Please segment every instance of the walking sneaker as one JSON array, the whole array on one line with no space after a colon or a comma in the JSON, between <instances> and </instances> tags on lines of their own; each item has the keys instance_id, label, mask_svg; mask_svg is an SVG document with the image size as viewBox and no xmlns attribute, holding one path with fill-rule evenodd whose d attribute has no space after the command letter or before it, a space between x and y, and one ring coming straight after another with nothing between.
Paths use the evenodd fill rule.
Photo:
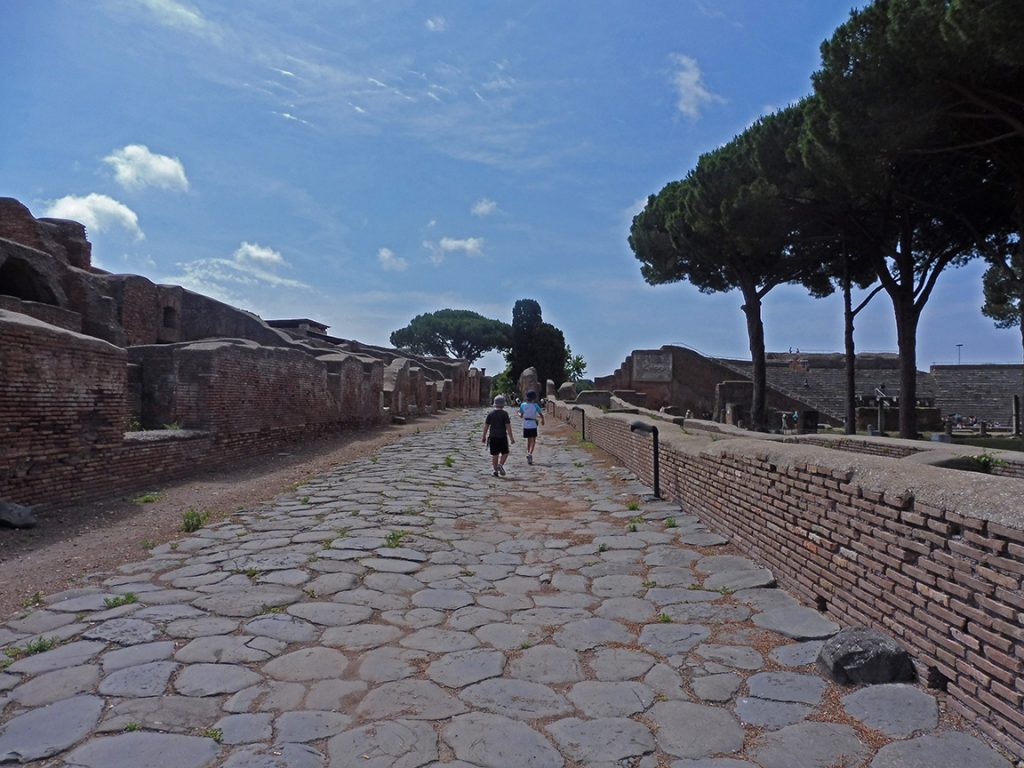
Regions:
<instances>
[{"instance_id":1,"label":"walking sneaker","mask_svg":"<svg viewBox=\"0 0 1024 768\"><path fill-rule=\"evenodd\" d=\"M528 454L527 456L527 460L529 465L533 465L533 458L532 454Z\"/></svg>"},{"instance_id":2,"label":"walking sneaker","mask_svg":"<svg viewBox=\"0 0 1024 768\"><path fill-rule=\"evenodd\" d=\"M496 477L498 477L499 476L499 472L496 468L493 472L493 476Z\"/></svg>"},{"instance_id":3,"label":"walking sneaker","mask_svg":"<svg viewBox=\"0 0 1024 768\"><path fill-rule=\"evenodd\" d=\"M497 472L502 476L505 476L506 473L503 466L499 464Z\"/></svg>"}]
</instances>

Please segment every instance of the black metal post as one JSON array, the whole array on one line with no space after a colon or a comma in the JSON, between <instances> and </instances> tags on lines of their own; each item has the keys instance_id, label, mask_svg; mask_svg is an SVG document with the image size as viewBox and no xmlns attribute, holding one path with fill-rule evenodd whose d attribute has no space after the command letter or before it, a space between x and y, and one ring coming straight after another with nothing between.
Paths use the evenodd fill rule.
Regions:
<instances>
[{"instance_id":1,"label":"black metal post","mask_svg":"<svg viewBox=\"0 0 1024 768\"><path fill-rule=\"evenodd\" d=\"M581 441L586 441L585 428L585 413L584 409L578 406L574 406L571 411L576 411L580 412L581 416Z\"/></svg>"},{"instance_id":2,"label":"black metal post","mask_svg":"<svg viewBox=\"0 0 1024 768\"><path fill-rule=\"evenodd\" d=\"M660 499L659 457L658 434L658 428L655 426L638 420L631 423L630 428L632 432L652 433L653 478L653 498Z\"/></svg>"}]
</instances>

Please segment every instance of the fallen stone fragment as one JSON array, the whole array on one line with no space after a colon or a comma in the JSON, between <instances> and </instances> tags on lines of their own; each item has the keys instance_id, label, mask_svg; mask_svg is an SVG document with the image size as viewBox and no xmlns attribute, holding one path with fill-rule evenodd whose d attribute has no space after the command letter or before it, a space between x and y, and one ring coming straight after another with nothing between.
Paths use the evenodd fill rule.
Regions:
<instances>
[{"instance_id":1,"label":"fallen stone fragment","mask_svg":"<svg viewBox=\"0 0 1024 768\"><path fill-rule=\"evenodd\" d=\"M37 526L37 521L30 507L0 500L0 525L21 529L31 528Z\"/></svg>"},{"instance_id":2,"label":"fallen stone fragment","mask_svg":"<svg viewBox=\"0 0 1024 768\"><path fill-rule=\"evenodd\" d=\"M864 627L850 627L842 631L824 644L819 654L817 663L819 670L839 684L850 685L860 683L874 684L913 681L916 675L910 656L893 638L878 631Z\"/></svg>"}]
</instances>

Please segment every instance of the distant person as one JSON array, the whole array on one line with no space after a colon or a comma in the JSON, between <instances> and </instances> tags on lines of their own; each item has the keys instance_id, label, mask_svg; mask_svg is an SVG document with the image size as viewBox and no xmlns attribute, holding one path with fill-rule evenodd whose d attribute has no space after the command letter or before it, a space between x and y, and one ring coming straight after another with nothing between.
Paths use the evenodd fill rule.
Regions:
<instances>
[{"instance_id":1,"label":"distant person","mask_svg":"<svg viewBox=\"0 0 1024 768\"><path fill-rule=\"evenodd\" d=\"M494 398L493 405L494 409L486 416L482 437L482 442L488 444L492 462L493 475L496 477L505 475L504 465L508 457L510 444L514 444L514 440L510 416L505 410L506 400L504 396L499 395Z\"/></svg>"},{"instance_id":2,"label":"distant person","mask_svg":"<svg viewBox=\"0 0 1024 768\"><path fill-rule=\"evenodd\" d=\"M527 441L527 463L533 465L533 453L535 448L538 432L538 422L544 424L544 410L537 402L537 393L531 389L526 395L527 400L519 406L520 415L523 419L523 436Z\"/></svg>"}]
</instances>

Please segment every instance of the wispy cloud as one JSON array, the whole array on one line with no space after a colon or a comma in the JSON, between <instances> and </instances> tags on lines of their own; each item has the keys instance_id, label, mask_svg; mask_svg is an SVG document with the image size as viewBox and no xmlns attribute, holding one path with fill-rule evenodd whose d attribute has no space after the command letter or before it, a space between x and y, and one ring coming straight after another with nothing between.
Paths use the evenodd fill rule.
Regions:
<instances>
[{"instance_id":1,"label":"wispy cloud","mask_svg":"<svg viewBox=\"0 0 1024 768\"><path fill-rule=\"evenodd\" d=\"M113 228L121 228L133 235L136 240L142 240L145 236L139 225L137 214L126 205L106 195L91 193L85 196L69 195L51 202L44 211L44 216L78 221L88 229L100 232L108 231Z\"/></svg>"},{"instance_id":2,"label":"wispy cloud","mask_svg":"<svg viewBox=\"0 0 1024 768\"><path fill-rule=\"evenodd\" d=\"M219 40L221 36L221 31L217 25L205 18L199 10L187 4L171 0L139 0L139 4L151 12L158 22L166 26L176 28L203 37L213 40Z\"/></svg>"},{"instance_id":3,"label":"wispy cloud","mask_svg":"<svg viewBox=\"0 0 1024 768\"><path fill-rule=\"evenodd\" d=\"M383 247L378 250L377 258L380 265L383 270L397 272L405 271L408 267L408 262L405 258L397 256L390 248Z\"/></svg>"},{"instance_id":4,"label":"wispy cloud","mask_svg":"<svg viewBox=\"0 0 1024 768\"><path fill-rule=\"evenodd\" d=\"M447 30L447 20L442 16L435 16L425 20L425 26L429 31L437 33L443 32Z\"/></svg>"},{"instance_id":5,"label":"wispy cloud","mask_svg":"<svg viewBox=\"0 0 1024 768\"><path fill-rule=\"evenodd\" d=\"M106 9L134 9L164 27L215 45L189 48L190 69L221 87L231 87L261 100L269 113L284 120L304 121L329 134L399 134L419 140L450 157L491 166L521 170L550 166L553 157L566 151L549 129L551 111L531 111L532 100L553 85L542 81L522 81L514 63L486 57L426 61L397 48L392 38L381 31L393 26L395 12L381 6L361 14L345 30L337 44L329 48L291 31L292 25L265 25L258 14L208 17L205 3L185 0L111 0ZM320 12L290 6L291 20L314 28L322 18ZM451 30L450 19L437 14L422 22L432 34ZM183 41L159 38L157 43L178 51Z\"/></svg>"},{"instance_id":6,"label":"wispy cloud","mask_svg":"<svg viewBox=\"0 0 1024 768\"><path fill-rule=\"evenodd\" d=\"M243 241L230 258L197 259L176 264L180 273L162 278L162 281L176 284L236 306L250 308L259 311L260 303L270 289L287 289L309 291L311 287L303 282L282 276L277 270L290 266L279 251L267 246Z\"/></svg>"},{"instance_id":7,"label":"wispy cloud","mask_svg":"<svg viewBox=\"0 0 1024 768\"><path fill-rule=\"evenodd\" d=\"M182 162L177 158L151 152L146 145L130 144L114 151L103 160L114 169L115 179L125 189L136 190L148 187L155 187L175 191L188 191L189 183Z\"/></svg>"},{"instance_id":8,"label":"wispy cloud","mask_svg":"<svg viewBox=\"0 0 1024 768\"><path fill-rule=\"evenodd\" d=\"M482 217L487 216L493 213L497 210L497 203L494 201L487 198L482 198L475 202L471 208L471 212L473 215Z\"/></svg>"},{"instance_id":9,"label":"wispy cloud","mask_svg":"<svg viewBox=\"0 0 1024 768\"><path fill-rule=\"evenodd\" d=\"M310 125L309 121L296 116L288 112L279 112L275 111L272 113L286 120L300 123L306 125Z\"/></svg>"},{"instance_id":10,"label":"wispy cloud","mask_svg":"<svg viewBox=\"0 0 1024 768\"><path fill-rule=\"evenodd\" d=\"M674 53L668 56L675 69L670 79L677 95L676 108L686 117L692 120L699 118L701 110L705 105L724 102L723 98L710 91L703 82L703 75L695 59L684 54Z\"/></svg>"}]
</instances>

